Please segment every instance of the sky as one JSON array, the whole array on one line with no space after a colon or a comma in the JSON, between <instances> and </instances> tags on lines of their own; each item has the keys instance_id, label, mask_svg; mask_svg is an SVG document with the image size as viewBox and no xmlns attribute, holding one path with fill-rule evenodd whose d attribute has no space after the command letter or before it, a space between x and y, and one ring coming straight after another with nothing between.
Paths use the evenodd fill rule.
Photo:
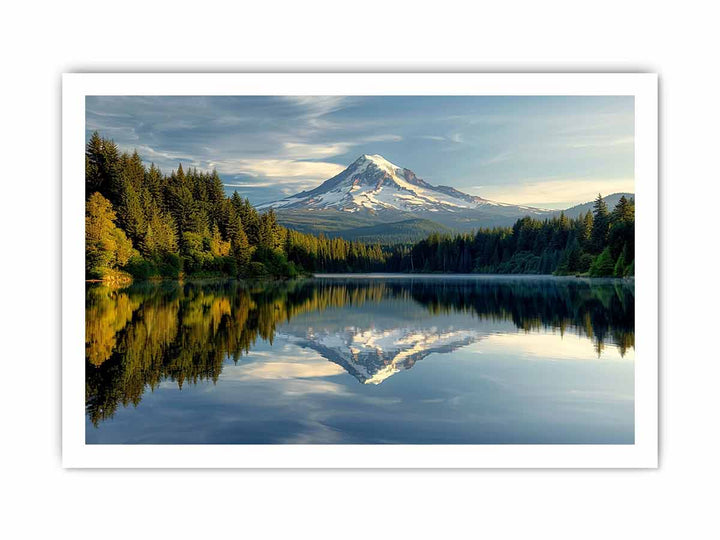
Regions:
<instances>
[{"instance_id":1,"label":"sky","mask_svg":"<svg viewBox=\"0 0 720 540\"><path fill-rule=\"evenodd\" d=\"M632 96L87 96L86 101L86 138L94 131L114 140L123 151L136 149L148 166L152 161L167 174L181 162L184 168L217 169L229 195L235 190L255 204L276 200L314 187L343 170L362 154L379 154L400 167L408 168L432 185L448 185L465 192L496 201L558 209L590 201L599 193L634 192L634 101Z\"/></svg>"}]
</instances>

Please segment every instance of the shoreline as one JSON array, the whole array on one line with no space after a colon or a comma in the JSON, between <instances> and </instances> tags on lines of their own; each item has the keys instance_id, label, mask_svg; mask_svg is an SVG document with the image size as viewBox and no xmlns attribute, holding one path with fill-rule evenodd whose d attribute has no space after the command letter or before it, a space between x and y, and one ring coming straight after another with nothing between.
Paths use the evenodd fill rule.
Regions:
<instances>
[{"instance_id":1,"label":"shoreline","mask_svg":"<svg viewBox=\"0 0 720 540\"><path fill-rule=\"evenodd\" d=\"M479 280L483 279L492 280L577 280L593 282L615 282L634 283L636 277L595 277L576 275L530 274L460 274L448 273L444 274L432 273L394 273L369 272L365 273L322 273L310 274L294 277L251 277L229 276L207 276L172 278L131 279L126 281L91 279L85 280L86 284L129 285L135 283L152 283L216 281L276 282L309 279L417 279L440 280Z\"/></svg>"}]
</instances>

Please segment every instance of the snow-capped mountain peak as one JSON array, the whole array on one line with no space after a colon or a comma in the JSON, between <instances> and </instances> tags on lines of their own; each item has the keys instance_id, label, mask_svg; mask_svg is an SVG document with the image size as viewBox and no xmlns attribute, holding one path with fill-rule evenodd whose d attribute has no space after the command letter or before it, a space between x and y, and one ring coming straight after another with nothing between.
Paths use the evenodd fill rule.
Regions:
<instances>
[{"instance_id":1,"label":"snow-capped mountain peak","mask_svg":"<svg viewBox=\"0 0 720 540\"><path fill-rule=\"evenodd\" d=\"M329 179L313 190L302 192L287 198L260 206L260 208L295 209L324 209L329 208L351 212L362 210L398 210L406 212L423 211L433 212L472 209L481 206L498 204L478 197L472 196L446 186L434 186L417 177L413 171L396 165L378 154L363 154L342 172L334 177Z\"/></svg>"},{"instance_id":2,"label":"snow-capped mountain peak","mask_svg":"<svg viewBox=\"0 0 720 540\"><path fill-rule=\"evenodd\" d=\"M396 170L401 170L401 168L387 160L382 156L378 154L362 154L352 165L356 164L360 167L366 167L372 164L382 169L393 175Z\"/></svg>"}]
</instances>

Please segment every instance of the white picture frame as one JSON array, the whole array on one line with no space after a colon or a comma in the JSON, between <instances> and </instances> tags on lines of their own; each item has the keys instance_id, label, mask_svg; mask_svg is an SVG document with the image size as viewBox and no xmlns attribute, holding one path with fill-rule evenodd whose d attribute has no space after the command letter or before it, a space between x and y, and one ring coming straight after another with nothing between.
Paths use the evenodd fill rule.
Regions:
<instances>
[{"instance_id":1,"label":"white picture frame","mask_svg":"<svg viewBox=\"0 0 720 540\"><path fill-rule=\"evenodd\" d=\"M65 468L505 468L656 468L658 463L658 81L655 74L619 74L357 73L140 74L64 74L62 84L62 460ZM634 96L635 106L636 275L635 280L635 444L629 445L180 445L85 445L84 358L85 341L84 204L85 97L93 95L527 95Z\"/></svg>"}]
</instances>

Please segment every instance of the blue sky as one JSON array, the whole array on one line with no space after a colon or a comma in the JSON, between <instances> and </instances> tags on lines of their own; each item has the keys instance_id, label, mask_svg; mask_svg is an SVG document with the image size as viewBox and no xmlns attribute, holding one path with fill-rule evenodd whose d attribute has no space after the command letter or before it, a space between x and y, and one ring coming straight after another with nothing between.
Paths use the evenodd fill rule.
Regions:
<instances>
[{"instance_id":1,"label":"blue sky","mask_svg":"<svg viewBox=\"0 0 720 540\"><path fill-rule=\"evenodd\" d=\"M471 194L503 202L560 209L593 199L599 191L604 195L620 191L634 191L634 103L632 97L522 96L290 96L284 97L238 96L191 97L145 96L91 96L86 98L86 137L96 130L114 140L122 150L137 149L148 166L152 161L167 173L181 162L185 168L218 169L229 194L236 190L254 203L270 201L314 187L341 171L361 154L380 154L398 166L406 167L431 184L446 184Z\"/></svg>"}]
</instances>

